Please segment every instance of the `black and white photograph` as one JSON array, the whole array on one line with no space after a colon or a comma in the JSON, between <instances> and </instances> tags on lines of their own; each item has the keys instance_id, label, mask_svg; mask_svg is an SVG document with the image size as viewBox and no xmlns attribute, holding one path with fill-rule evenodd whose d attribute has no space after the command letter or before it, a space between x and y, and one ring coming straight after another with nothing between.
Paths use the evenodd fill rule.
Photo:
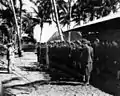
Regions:
<instances>
[{"instance_id":1,"label":"black and white photograph","mask_svg":"<svg viewBox=\"0 0 120 96\"><path fill-rule=\"evenodd\" d=\"M120 96L120 0L0 0L0 96Z\"/></svg>"}]
</instances>

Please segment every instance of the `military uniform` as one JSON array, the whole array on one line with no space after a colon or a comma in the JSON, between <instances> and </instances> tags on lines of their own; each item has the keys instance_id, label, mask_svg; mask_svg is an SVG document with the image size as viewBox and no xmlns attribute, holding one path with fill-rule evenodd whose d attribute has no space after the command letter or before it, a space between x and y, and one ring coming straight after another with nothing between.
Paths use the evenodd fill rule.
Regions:
<instances>
[{"instance_id":1,"label":"military uniform","mask_svg":"<svg viewBox=\"0 0 120 96\"><path fill-rule=\"evenodd\" d=\"M81 65L82 69L82 74L84 75L83 78L86 83L89 84L89 83L91 72L93 68L93 48L87 44L91 43L90 42L86 40L83 42L83 50L81 58L81 63L82 67Z\"/></svg>"}]
</instances>

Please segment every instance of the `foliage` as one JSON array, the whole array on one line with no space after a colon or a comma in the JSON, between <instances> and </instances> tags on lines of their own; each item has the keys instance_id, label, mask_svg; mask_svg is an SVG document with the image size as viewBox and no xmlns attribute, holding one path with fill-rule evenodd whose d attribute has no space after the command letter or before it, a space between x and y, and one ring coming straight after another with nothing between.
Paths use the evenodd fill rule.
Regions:
<instances>
[{"instance_id":1,"label":"foliage","mask_svg":"<svg viewBox=\"0 0 120 96\"><path fill-rule=\"evenodd\" d=\"M63 0L57 0L57 3L58 7L57 5L59 12L58 10L59 14L58 12L59 16L60 22L64 27L67 23L68 25L71 21L70 20L70 12L69 7L71 7L72 11L71 13L71 17L72 21L75 21L76 23L76 24L80 25L80 21L84 21L84 23L86 23L95 19L96 17L97 19L108 15L112 12L114 13L117 12L118 8L119 10L119 6L120 0L76 0L76 3L75 0L68 0L68 2L66 2ZM74 3L70 6L69 3L69 2Z\"/></svg>"},{"instance_id":2,"label":"foliage","mask_svg":"<svg viewBox=\"0 0 120 96\"><path fill-rule=\"evenodd\" d=\"M30 13L25 13L22 18L23 19L22 22L23 28L22 26L23 31L31 36L33 35L33 28L38 22L35 18L34 19Z\"/></svg>"},{"instance_id":3,"label":"foliage","mask_svg":"<svg viewBox=\"0 0 120 96\"><path fill-rule=\"evenodd\" d=\"M81 20L85 22L86 23L95 19L96 18L100 18L110 14L112 12L118 12L116 11L120 8L119 7L120 0L68 0L68 2L67 2L64 0L56 0L57 4L57 7L60 24L64 26L70 24L70 22L76 22L76 24L80 25L80 22ZM21 1L19 8L20 6L20 9L15 7L15 10L17 14L19 25L21 24L20 21L21 16L20 18L21 11L25 11L24 12L25 15L22 17L23 21L23 30L27 33L31 34L32 35L33 28L36 24L40 24L42 31L43 25L46 22L50 24L51 24L52 19L55 17L52 13L53 13L54 10L52 8L51 0L29 0L37 7L32 9L34 10L34 13L36 13L36 17L34 18L27 15L30 14L25 12L27 11L23 10L22 9L22 0L19 0L20 3ZM0 22L1 20L0 26L2 26L4 25L3 29L1 29L2 31L5 27L7 29L6 32L11 31L8 33L13 34L15 31L15 22L12 9L11 10L11 5L9 1L10 0L0 0L0 6L1 4L0 11ZM71 14L69 8L71 7L72 11ZM15 5L16 5L16 0L13 0ZM74 3L70 6L69 3L72 2ZM54 21L56 22L55 19ZM71 15L71 18L70 16ZM52 17L53 15L53 18ZM6 36L6 33L5 34Z\"/></svg>"},{"instance_id":4,"label":"foliage","mask_svg":"<svg viewBox=\"0 0 120 96\"><path fill-rule=\"evenodd\" d=\"M29 0L34 3L37 8L37 11L34 7L33 9L36 14L36 22L37 20L40 24L41 28L43 28L43 24L44 22L51 23L51 17L50 17L52 12L51 8L51 4L50 0L37 0L36 2L32 0ZM34 19L35 19L35 18L34 17Z\"/></svg>"},{"instance_id":5,"label":"foliage","mask_svg":"<svg viewBox=\"0 0 120 96\"><path fill-rule=\"evenodd\" d=\"M64 27L67 23L67 26L70 22L69 12L69 8L68 4L69 6L68 2L66 2L63 0L57 0L58 13L60 22Z\"/></svg>"},{"instance_id":6,"label":"foliage","mask_svg":"<svg viewBox=\"0 0 120 96\"><path fill-rule=\"evenodd\" d=\"M15 21L14 23L13 13L10 5L9 6L9 2L6 1L5 3L3 0L1 0L0 4L4 7L1 7L0 10L0 16L1 20L0 18L1 24L0 25L0 29L3 35L4 34L7 38L8 42L9 42L12 35L11 29L13 25L14 26Z\"/></svg>"},{"instance_id":7,"label":"foliage","mask_svg":"<svg viewBox=\"0 0 120 96\"><path fill-rule=\"evenodd\" d=\"M84 20L82 21L88 22L94 20L94 18L98 18L97 19L108 15L112 12L115 13L113 12L117 12L120 1L120 0L77 0L75 4L73 5L72 16L74 22L75 20L77 24L81 23L78 21Z\"/></svg>"},{"instance_id":8,"label":"foliage","mask_svg":"<svg viewBox=\"0 0 120 96\"><path fill-rule=\"evenodd\" d=\"M15 26L16 28L14 16L12 8L11 3L9 0L3 1L5 0L1 0L0 3L2 7L0 9L0 19L2 23L1 22L0 27L4 26L5 27L1 28L1 33L2 31L4 35L7 36L8 40L9 43L13 38L14 38L16 33L15 34L16 30L15 32L16 29ZM20 9L15 6L14 7L15 7L15 10L17 14L17 20L20 21L19 16L19 12L21 15L21 11L22 11L24 10L18 10ZM16 0L13 0L14 5L17 5L16 4ZM18 0L20 1L20 5L22 6L22 0ZM20 8L22 9L22 7Z\"/></svg>"},{"instance_id":9,"label":"foliage","mask_svg":"<svg viewBox=\"0 0 120 96\"><path fill-rule=\"evenodd\" d=\"M52 23L51 19L52 9L51 11L52 8L50 0L39 0L33 1L35 0L31 0L29 1L33 2L37 9L33 8L35 15L36 13L36 18L35 16L34 21L38 23L39 24L40 24L41 29L40 36L40 40L41 42L42 31L44 23L46 23L46 22L50 24Z\"/></svg>"}]
</instances>

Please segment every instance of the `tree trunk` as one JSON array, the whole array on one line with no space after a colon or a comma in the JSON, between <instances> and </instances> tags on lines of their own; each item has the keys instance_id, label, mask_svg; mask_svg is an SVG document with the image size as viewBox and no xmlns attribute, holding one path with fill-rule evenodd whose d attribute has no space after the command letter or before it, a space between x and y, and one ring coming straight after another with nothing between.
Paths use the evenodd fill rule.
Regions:
<instances>
[{"instance_id":1,"label":"tree trunk","mask_svg":"<svg viewBox=\"0 0 120 96\"><path fill-rule=\"evenodd\" d=\"M68 31L70 29L71 25L71 13L72 9L71 4L72 0L68 0L69 6L69 20ZM68 35L68 42L72 41L71 40L71 32L69 32Z\"/></svg>"},{"instance_id":2,"label":"tree trunk","mask_svg":"<svg viewBox=\"0 0 120 96\"><path fill-rule=\"evenodd\" d=\"M19 40L20 47L19 45L21 51L21 40L22 28L22 0L18 0L20 1L20 29L19 38L20 42ZM21 53L20 53L21 55L23 54Z\"/></svg>"},{"instance_id":3,"label":"tree trunk","mask_svg":"<svg viewBox=\"0 0 120 96\"><path fill-rule=\"evenodd\" d=\"M43 63L41 61L41 41L43 29L43 22L41 20L40 29L41 27L40 37L39 44L40 44L38 48L40 49L38 49L39 51L38 53L37 51L38 57L39 61L38 59L39 64Z\"/></svg>"},{"instance_id":4,"label":"tree trunk","mask_svg":"<svg viewBox=\"0 0 120 96\"><path fill-rule=\"evenodd\" d=\"M52 0L53 5L54 9L54 12L56 20L58 31L62 42L63 41L64 41L63 35L60 27L58 15L57 9L56 2L55 0Z\"/></svg>"},{"instance_id":5,"label":"tree trunk","mask_svg":"<svg viewBox=\"0 0 120 96\"><path fill-rule=\"evenodd\" d=\"M19 28L16 15L14 7L13 0L10 0L12 5L13 12L15 20L17 32L18 45L18 54L20 58L22 54L21 55L20 44L20 40L19 35L20 31L19 33Z\"/></svg>"},{"instance_id":6,"label":"tree trunk","mask_svg":"<svg viewBox=\"0 0 120 96\"><path fill-rule=\"evenodd\" d=\"M41 20L40 29L41 27L40 37L40 41L39 42L41 43L42 34L43 30L43 22Z\"/></svg>"}]
</instances>

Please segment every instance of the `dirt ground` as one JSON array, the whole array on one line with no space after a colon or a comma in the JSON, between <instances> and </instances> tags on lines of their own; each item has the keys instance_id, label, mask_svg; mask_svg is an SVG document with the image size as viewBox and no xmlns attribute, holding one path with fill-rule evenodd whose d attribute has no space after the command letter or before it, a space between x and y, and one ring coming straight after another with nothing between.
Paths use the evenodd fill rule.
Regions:
<instances>
[{"instance_id":1,"label":"dirt ground","mask_svg":"<svg viewBox=\"0 0 120 96\"><path fill-rule=\"evenodd\" d=\"M0 80L1 80L4 87L4 92L6 95L4 96L113 96L109 94L102 91L97 88L96 88L91 85L87 86L83 86L83 84L82 83L77 81L72 78L65 78L60 80L61 77L56 73L55 73L54 77L56 77L55 79L52 79L51 74L50 76L49 72L42 70L42 68L38 67L37 59L36 54L35 54L32 52L24 52L23 55L24 56L20 58L16 57L15 60L14 64L11 65L11 71L8 75L7 70L3 67L6 67L6 64L2 64L0 65L5 65L0 67L1 68L0 73ZM1 60L7 63L7 62L4 57L3 59L1 56ZM56 78L59 77L59 80L57 79ZM62 75L62 79L64 76Z\"/></svg>"}]
</instances>

